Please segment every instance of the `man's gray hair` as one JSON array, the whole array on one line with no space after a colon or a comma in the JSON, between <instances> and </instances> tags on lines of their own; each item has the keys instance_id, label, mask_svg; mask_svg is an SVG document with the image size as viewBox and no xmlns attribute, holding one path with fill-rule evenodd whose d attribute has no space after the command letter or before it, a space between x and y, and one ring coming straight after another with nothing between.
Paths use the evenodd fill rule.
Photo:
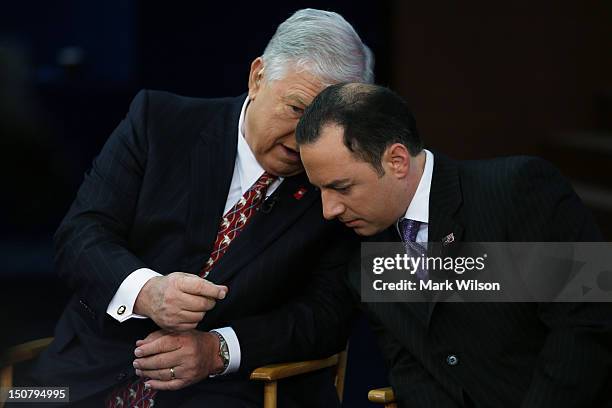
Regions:
<instances>
[{"instance_id":1,"label":"man's gray hair","mask_svg":"<svg viewBox=\"0 0 612 408\"><path fill-rule=\"evenodd\" d=\"M263 55L264 67L264 78L269 81L277 80L284 77L288 68L293 68L300 72L305 70L327 85L343 82L359 82L372 83L374 79L373 69L374 59L372 52L362 41L351 25L340 15L334 12L311 9L303 9L297 11L277 28L276 32L267 45Z\"/></svg>"}]
</instances>

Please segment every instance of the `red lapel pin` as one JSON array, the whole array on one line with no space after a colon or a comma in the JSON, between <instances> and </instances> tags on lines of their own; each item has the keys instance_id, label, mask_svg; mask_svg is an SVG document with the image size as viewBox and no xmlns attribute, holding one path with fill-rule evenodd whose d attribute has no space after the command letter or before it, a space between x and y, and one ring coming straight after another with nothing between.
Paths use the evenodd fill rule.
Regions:
<instances>
[{"instance_id":1,"label":"red lapel pin","mask_svg":"<svg viewBox=\"0 0 612 408\"><path fill-rule=\"evenodd\" d=\"M301 186L294 192L293 197L297 200L301 200L305 194L306 194L307 190L305 187Z\"/></svg>"}]
</instances>

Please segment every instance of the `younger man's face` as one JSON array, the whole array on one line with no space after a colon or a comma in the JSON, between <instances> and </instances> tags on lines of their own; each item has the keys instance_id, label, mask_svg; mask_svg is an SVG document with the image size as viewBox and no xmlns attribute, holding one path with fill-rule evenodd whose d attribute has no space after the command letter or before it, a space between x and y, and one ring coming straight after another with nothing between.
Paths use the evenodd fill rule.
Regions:
<instances>
[{"instance_id":1,"label":"younger man's face","mask_svg":"<svg viewBox=\"0 0 612 408\"><path fill-rule=\"evenodd\" d=\"M343 143L343 129L336 125L325 125L321 131L321 135L316 142L300 145L300 155L310 181L321 190L324 217L329 220L336 218L360 235L369 236L380 232L395 223L402 211L401 189L397 179L385 167L385 173L381 176L372 165L356 157Z\"/></svg>"}]
</instances>

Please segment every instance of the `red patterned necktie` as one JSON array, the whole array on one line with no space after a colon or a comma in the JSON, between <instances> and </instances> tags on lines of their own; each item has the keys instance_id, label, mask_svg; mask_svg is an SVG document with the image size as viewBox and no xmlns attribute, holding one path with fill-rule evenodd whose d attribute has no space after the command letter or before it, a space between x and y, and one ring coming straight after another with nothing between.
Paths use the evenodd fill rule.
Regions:
<instances>
[{"instance_id":1,"label":"red patterned necktie","mask_svg":"<svg viewBox=\"0 0 612 408\"><path fill-rule=\"evenodd\" d=\"M201 278L206 278L216 263L225 253L231 243L245 227L262 203L268 188L278 177L265 173L250 187L236 204L222 217L212 253L200 273ZM144 388L144 379L138 377L125 384L120 386L109 394L106 401L106 408L129 408L127 407L149 408L153 407L156 390Z\"/></svg>"},{"instance_id":2,"label":"red patterned necktie","mask_svg":"<svg viewBox=\"0 0 612 408\"><path fill-rule=\"evenodd\" d=\"M222 219L219 228L217 237L210 257L200 272L201 277L206 278L216 263L223 255L231 243L245 227L262 202L267 190L269 186L277 177L265 172L257 181L227 213Z\"/></svg>"}]
</instances>

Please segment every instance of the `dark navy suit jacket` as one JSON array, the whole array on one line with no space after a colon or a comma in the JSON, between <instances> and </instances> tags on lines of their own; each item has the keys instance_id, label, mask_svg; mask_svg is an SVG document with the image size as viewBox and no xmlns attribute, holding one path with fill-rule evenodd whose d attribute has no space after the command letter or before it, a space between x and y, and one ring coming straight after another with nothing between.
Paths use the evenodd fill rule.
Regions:
<instances>
[{"instance_id":1,"label":"dark navy suit jacket","mask_svg":"<svg viewBox=\"0 0 612 408\"><path fill-rule=\"evenodd\" d=\"M437 302L435 297L432 302L395 303L366 303L364 307L377 334L390 371L390 380L401 407L606 407L612 405L609 391L612 386L612 303L455 303ZM454 161L436 152L429 203L428 241L439 243L452 232L455 241L444 249L442 256L458 252L462 242L576 242L603 241L591 217L569 185L550 164L536 158L516 157L484 161ZM396 242L400 239L394 226L370 240ZM357 295L360 289L360 265L350 267L350 282ZM455 356L454 364L449 364L449 356Z\"/></svg>"},{"instance_id":2,"label":"dark navy suit jacket","mask_svg":"<svg viewBox=\"0 0 612 408\"><path fill-rule=\"evenodd\" d=\"M75 291L57 326L53 343L37 362L32 372L33 379L40 384L70 386L71 400L84 398L114 386L133 374L132 364L135 341L158 329L152 320L133 319L120 323L107 315L106 308L123 280L136 269L147 267L163 274L179 271L198 273L211 253L228 193L235 162L239 114L245 97L218 99L194 99L153 91L142 91L135 98L126 117L112 134L87 174L74 202L56 234L56 263L59 276ZM209 280L229 287L228 295L206 314L198 329L208 330L229 325L236 331L241 347L241 365L239 373L200 382L197 387L244 396L248 399L261 399L261 385L246 380L251 369L268 363L322 357L336 352L345 346L351 309L348 291L341 283L348 247L356 241L340 224L323 220L319 193L302 174L285 179L273 195L274 205L269 212L258 212L210 273ZM281 388L281 400L285 406L333 406L337 404L330 373L323 372L302 377ZM293 194L303 187L307 191L303 196Z\"/></svg>"}]
</instances>

